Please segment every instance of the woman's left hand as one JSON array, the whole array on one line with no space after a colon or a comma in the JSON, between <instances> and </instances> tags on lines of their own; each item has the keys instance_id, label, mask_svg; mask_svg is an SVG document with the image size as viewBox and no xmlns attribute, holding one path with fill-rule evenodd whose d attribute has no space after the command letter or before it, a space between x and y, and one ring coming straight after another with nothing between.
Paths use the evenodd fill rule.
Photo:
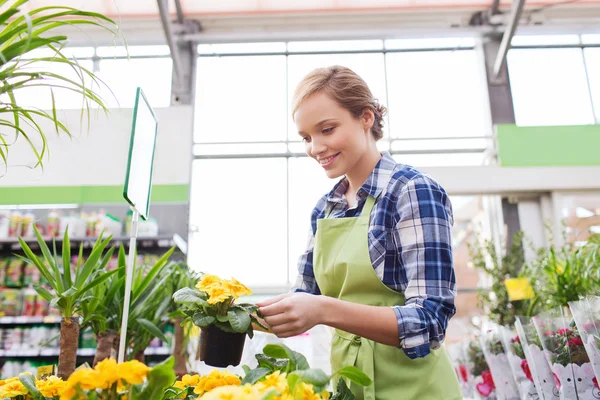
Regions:
<instances>
[{"instance_id":1,"label":"woman's left hand","mask_svg":"<svg viewBox=\"0 0 600 400\"><path fill-rule=\"evenodd\" d=\"M321 296L317 296L305 293L288 293L257 303L260 313L264 316L264 320L271 328L272 332L281 338L292 337L303 333L320 323L321 315L321 308L317 303Z\"/></svg>"}]
</instances>

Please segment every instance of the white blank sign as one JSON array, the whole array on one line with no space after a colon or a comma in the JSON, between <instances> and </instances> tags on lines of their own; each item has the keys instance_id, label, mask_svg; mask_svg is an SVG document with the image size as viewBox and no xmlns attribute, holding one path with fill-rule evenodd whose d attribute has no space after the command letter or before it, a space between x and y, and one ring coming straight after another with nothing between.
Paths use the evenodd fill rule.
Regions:
<instances>
[{"instance_id":1,"label":"white blank sign","mask_svg":"<svg viewBox=\"0 0 600 400\"><path fill-rule=\"evenodd\" d=\"M140 215L144 219L148 218L152 181L152 173L157 131L158 129L158 121L141 88L137 88L136 97L133 115L133 120L128 161L124 190L124 198Z\"/></svg>"}]
</instances>

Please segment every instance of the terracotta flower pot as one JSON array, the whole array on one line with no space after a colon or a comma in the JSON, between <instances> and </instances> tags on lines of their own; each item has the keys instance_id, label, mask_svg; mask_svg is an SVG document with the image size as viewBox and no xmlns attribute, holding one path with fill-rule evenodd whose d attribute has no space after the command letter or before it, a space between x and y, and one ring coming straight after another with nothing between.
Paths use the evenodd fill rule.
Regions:
<instances>
[{"instance_id":1,"label":"terracotta flower pot","mask_svg":"<svg viewBox=\"0 0 600 400\"><path fill-rule=\"evenodd\" d=\"M246 337L246 333L235 333L225 332L214 326L205 328L201 328L200 341L200 359L208 365L215 367L226 367L230 365L235 366L239 365L242 355Z\"/></svg>"}]
</instances>

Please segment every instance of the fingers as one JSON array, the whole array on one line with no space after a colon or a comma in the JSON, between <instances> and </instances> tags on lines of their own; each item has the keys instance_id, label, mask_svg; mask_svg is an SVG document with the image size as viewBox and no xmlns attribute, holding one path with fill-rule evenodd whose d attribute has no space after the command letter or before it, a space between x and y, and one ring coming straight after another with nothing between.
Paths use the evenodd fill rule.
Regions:
<instances>
[{"instance_id":1,"label":"fingers","mask_svg":"<svg viewBox=\"0 0 600 400\"><path fill-rule=\"evenodd\" d=\"M290 318L290 315L286 313L282 313L271 316L265 318L265 322L271 327L276 326L283 325L287 323L292 322L292 318Z\"/></svg>"},{"instance_id":2,"label":"fingers","mask_svg":"<svg viewBox=\"0 0 600 400\"><path fill-rule=\"evenodd\" d=\"M278 296L264 300L264 301L256 303L257 306L261 308L265 307L278 302L283 299L290 296L291 294L289 293L285 293Z\"/></svg>"},{"instance_id":3,"label":"fingers","mask_svg":"<svg viewBox=\"0 0 600 400\"><path fill-rule=\"evenodd\" d=\"M301 333L302 333L302 331L298 329L298 328L295 323L288 323L283 325L272 327L272 330L275 335L280 338L285 338L295 336Z\"/></svg>"}]
</instances>

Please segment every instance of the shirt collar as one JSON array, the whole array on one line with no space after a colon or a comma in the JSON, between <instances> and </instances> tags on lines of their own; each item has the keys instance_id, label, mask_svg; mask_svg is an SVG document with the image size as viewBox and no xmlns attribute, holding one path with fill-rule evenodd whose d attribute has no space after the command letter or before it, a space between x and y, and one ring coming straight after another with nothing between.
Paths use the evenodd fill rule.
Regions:
<instances>
[{"instance_id":1,"label":"shirt collar","mask_svg":"<svg viewBox=\"0 0 600 400\"><path fill-rule=\"evenodd\" d=\"M368 195L377 198L386 187L393 172L397 164L389 152L383 152L381 158L365 182L358 191L357 195L360 199L364 198ZM344 195L349 185L349 183L346 177L341 179L327 195L327 201L331 203L338 203L346 200Z\"/></svg>"}]
</instances>

